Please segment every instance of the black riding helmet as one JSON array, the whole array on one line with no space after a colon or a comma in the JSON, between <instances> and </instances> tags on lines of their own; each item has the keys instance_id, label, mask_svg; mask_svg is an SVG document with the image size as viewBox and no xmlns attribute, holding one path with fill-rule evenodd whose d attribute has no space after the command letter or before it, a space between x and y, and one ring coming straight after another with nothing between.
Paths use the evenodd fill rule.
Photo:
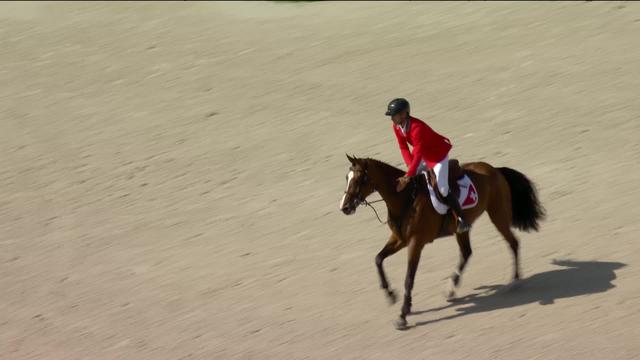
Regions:
<instances>
[{"instance_id":1,"label":"black riding helmet","mask_svg":"<svg viewBox=\"0 0 640 360\"><path fill-rule=\"evenodd\" d=\"M391 116L395 115L404 111L409 111L410 107L409 103L406 99L402 98L396 98L391 101L388 105L388 109L386 113L384 114L387 116Z\"/></svg>"}]
</instances>

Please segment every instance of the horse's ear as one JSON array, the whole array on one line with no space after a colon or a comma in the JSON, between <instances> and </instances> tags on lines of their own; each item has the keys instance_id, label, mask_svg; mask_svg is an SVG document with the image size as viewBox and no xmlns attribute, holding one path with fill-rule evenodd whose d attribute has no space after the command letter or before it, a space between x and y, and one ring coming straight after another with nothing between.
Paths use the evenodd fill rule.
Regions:
<instances>
[{"instance_id":1,"label":"horse's ear","mask_svg":"<svg viewBox=\"0 0 640 360\"><path fill-rule=\"evenodd\" d=\"M355 161L354 157L350 156L347 153L346 155L347 159L351 162L352 166L355 162Z\"/></svg>"}]
</instances>

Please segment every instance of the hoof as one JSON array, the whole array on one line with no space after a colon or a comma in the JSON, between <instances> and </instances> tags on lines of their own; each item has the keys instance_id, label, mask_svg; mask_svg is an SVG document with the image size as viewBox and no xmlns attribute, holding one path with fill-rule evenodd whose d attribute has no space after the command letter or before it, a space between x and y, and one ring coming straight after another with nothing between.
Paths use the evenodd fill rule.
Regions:
<instances>
[{"instance_id":1,"label":"hoof","mask_svg":"<svg viewBox=\"0 0 640 360\"><path fill-rule=\"evenodd\" d=\"M404 330L408 329L407 322L405 318L400 317L394 321L394 327L398 330Z\"/></svg>"},{"instance_id":2,"label":"hoof","mask_svg":"<svg viewBox=\"0 0 640 360\"><path fill-rule=\"evenodd\" d=\"M518 289L523 285L522 280L518 279L514 279L506 286L506 290L509 291L514 291Z\"/></svg>"},{"instance_id":3,"label":"hoof","mask_svg":"<svg viewBox=\"0 0 640 360\"><path fill-rule=\"evenodd\" d=\"M445 300L449 301L450 302L455 300L456 298L456 293L453 289L445 294Z\"/></svg>"},{"instance_id":4,"label":"hoof","mask_svg":"<svg viewBox=\"0 0 640 360\"><path fill-rule=\"evenodd\" d=\"M394 305L397 301L397 297L394 291L393 290L389 290L386 292L388 304L390 305Z\"/></svg>"},{"instance_id":5,"label":"hoof","mask_svg":"<svg viewBox=\"0 0 640 360\"><path fill-rule=\"evenodd\" d=\"M452 278L450 278L446 286L445 291L445 296L446 300L451 300L455 298L456 296L456 286Z\"/></svg>"}]
</instances>

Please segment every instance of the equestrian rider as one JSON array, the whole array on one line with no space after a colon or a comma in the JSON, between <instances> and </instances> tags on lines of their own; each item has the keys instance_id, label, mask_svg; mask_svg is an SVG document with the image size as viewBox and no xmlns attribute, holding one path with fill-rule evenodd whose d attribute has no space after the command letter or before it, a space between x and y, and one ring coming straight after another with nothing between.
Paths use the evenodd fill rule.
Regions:
<instances>
[{"instance_id":1,"label":"equestrian rider","mask_svg":"<svg viewBox=\"0 0 640 360\"><path fill-rule=\"evenodd\" d=\"M402 98L396 98L389 103L386 115L391 117L395 134L404 160L409 169L404 176L397 179L397 191L401 191L407 186L411 177L426 170L427 166L434 170L439 191L445 199L446 203L452 210L457 220L457 233L463 233L470 230L470 226L465 219L458 201L449 190L448 178L449 154L452 147L450 140L434 131L423 121L409 115L410 109L409 101ZM412 145L413 151L409 151L408 144Z\"/></svg>"}]
</instances>

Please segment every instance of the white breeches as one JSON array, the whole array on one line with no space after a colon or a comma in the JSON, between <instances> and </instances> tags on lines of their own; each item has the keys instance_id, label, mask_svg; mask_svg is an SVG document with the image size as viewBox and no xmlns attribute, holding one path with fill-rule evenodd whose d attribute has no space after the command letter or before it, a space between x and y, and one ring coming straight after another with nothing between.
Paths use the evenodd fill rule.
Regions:
<instances>
[{"instance_id":1,"label":"white breeches","mask_svg":"<svg viewBox=\"0 0 640 360\"><path fill-rule=\"evenodd\" d=\"M448 174L449 171L448 167L449 163L449 159L448 154L442 161L434 165L433 169L435 173L439 191L442 196L446 197L449 193ZM427 170L426 162L422 161L419 166L417 172L421 173Z\"/></svg>"}]
</instances>

